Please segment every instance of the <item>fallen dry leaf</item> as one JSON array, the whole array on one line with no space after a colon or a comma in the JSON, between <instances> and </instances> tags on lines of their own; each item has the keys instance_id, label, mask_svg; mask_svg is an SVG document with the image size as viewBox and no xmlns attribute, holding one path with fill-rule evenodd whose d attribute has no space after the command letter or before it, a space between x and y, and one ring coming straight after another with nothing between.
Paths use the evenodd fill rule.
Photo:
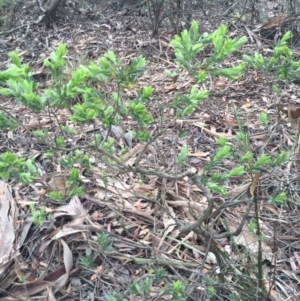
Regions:
<instances>
[{"instance_id":1,"label":"fallen dry leaf","mask_svg":"<svg viewBox=\"0 0 300 301\"><path fill-rule=\"evenodd\" d=\"M251 255L253 255L254 259L257 258L258 248L259 247L258 242L258 238L254 236L253 235L250 231L246 225L245 224L242 231L237 237L236 235L235 240L237 245L241 245L248 248L251 252ZM262 247L263 259L267 259L271 261L272 263L273 259L273 253L270 247L263 241L261 241ZM240 223L239 219L233 220L227 219L226 222L230 230L230 231L235 232L238 227ZM264 222L260 220L261 228L263 228L263 226Z\"/></svg>"},{"instance_id":2,"label":"fallen dry leaf","mask_svg":"<svg viewBox=\"0 0 300 301\"><path fill-rule=\"evenodd\" d=\"M70 249L66 243L62 240L60 241L63 247L64 255L63 253L64 262L64 266L52 272L47 275L42 279L40 278L33 282L18 286L12 291L12 295L18 298L22 297L31 296L43 291L49 287L52 287L54 293L63 287L66 283L69 278L69 276L73 263L73 258L72 253Z\"/></svg>"},{"instance_id":3,"label":"fallen dry leaf","mask_svg":"<svg viewBox=\"0 0 300 301\"><path fill-rule=\"evenodd\" d=\"M0 181L0 265L5 264L9 259L13 251L14 244L15 238L15 233L18 216L18 212L16 204L11 192L9 185L2 181Z\"/></svg>"},{"instance_id":4,"label":"fallen dry leaf","mask_svg":"<svg viewBox=\"0 0 300 301\"><path fill-rule=\"evenodd\" d=\"M66 187L67 176L63 174L56 173L53 173L45 175L43 177L50 191L53 191L58 192L63 195L67 195L70 190L70 187Z\"/></svg>"},{"instance_id":5,"label":"fallen dry leaf","mask_svg":"<svg viewBox=\"0 0 300 301\"><path fill-rule=\"evenodd\" d=\"M235 138L235 136L230 134L224 133L218 133L214 130L210 130L205 126L206 125L200 122L195 122L194 125L203 129L205 132L213 137L218 138L223 137L230 140Z\"/></svg>"}]
</instances>

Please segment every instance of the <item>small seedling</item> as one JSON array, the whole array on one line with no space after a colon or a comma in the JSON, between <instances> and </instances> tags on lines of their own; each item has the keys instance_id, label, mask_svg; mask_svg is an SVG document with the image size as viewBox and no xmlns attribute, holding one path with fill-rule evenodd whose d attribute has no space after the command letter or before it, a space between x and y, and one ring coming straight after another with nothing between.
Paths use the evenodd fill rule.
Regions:
<instances>
[{"instance_id":1,"label":"small seedling","mask_svg":"<svg viewBox=\"0 0 300 301\"><path fill-rule=\"evenodd\" d=\"M30 204L30 208L32 215L32 222L38 226L42 226L43 225L46 218L45 216L46 212L46 208L42 206L40 210L36 210L34 202Z\"/></svg>"},{"instance_id":2,"label":"small seedling","mask_svg":"<svg viewBox=\"0 0 300 301\"><path fill-rule=\"evenodd\" d=\"M112 245L111 247L112 243L110 237L110 235L106 233L102 233L100 234L102 235L98 236L97 241L98 245L100 246L101 250L105 252L106 251L111 251L112 249Z\"/></svg>"},{"instance_id":3,"label":"small seedling","mask_svg":"<svg viewBox=\"0 0 300 301\"><path fill-rule=\"evenodd\" d=\"M91 269L93 269L95 266L95 264L93 259L91 255L85 255L87 256L82 256L79 261L80 264L86 268Z\"/></svg>"}]
</instances>

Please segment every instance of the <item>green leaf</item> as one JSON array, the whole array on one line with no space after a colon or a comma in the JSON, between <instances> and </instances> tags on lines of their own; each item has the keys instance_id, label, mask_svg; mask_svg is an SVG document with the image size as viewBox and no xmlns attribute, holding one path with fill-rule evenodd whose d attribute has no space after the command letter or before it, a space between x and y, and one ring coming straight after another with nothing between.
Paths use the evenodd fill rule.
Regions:
<instances>
[{"instance_id":1,"label":"green leaf","mask_svg":"<svg viewBox=\"0 0 300 301\"><path fill-rule=\"evenodd\" d=\"M224 196L228 193L227 192L226 188L218 185L218 184L210 182L209 183L208 181L207 186L213 193L217 193L223 196Z\"/></svg>"},{"instance_id":2,"label":"green leaf","mask_svg":"<svg viewBox=\"0 0 300 301\"><path fill-rule=\"evenodd\" d=\"M105 252L106 251L111 251L112 249L112 245L111 247L112 241L111 243L110 235L107 233L101 233L99 237L98 235L97 242L99 246L100 246L101 250Z\"/></svg>"},{"instance_id":3,"label":"green leaf","mask_svg":"<svg viewBox=\"0 0 300 301\"><path fill-rule=\"evenodd\" d=\"M150 295L151 290L153 283L153 278L147 277L146 276L146 280L145 278L141 283L141 285L145 295L147 296Z\"/></svg>"},{"instance_id":4,"label":"green leaf","mask_svg":"<svg viewBox=\"0 0 300 301\"><path fill-rule=\"evenodd\" d=\"M245 173L244 168L244 166L237 166L235 167L231 170L231 171L227 173L227 177L230 178L230 177L243 175Z\"/></svg>"},{"instance_id":5,"label":"green leaf","mask_svg":"<svg viewBox=\"0 0 300 301\"><path fill-rule=\"evenodd\" d=\"M87 256L82 256L79 261L80 264L86 268L91 269L93 269L95 266L95 264L93 259L91 255L85 255Z\"/></svg>"},{"instance_id":6,"label":"green leaf","mask_svg":"<svg viewBox=\"0 0 300 301\"><path fill-rule=\"evenodd\" d=\"M73 198L71 197L78 196L79 196L83 194L83 188L81 187L75 187L74 189L70 189L72 190L68 193L68 197Z\"/></svg>"},{"instance_id":7,"label":"green leaf","mask_svg":"<svg viewBox=\"0 0 300 301\"><path fill-rule=\"evenodd\" d=\"M215 72L216 75L220 75L228 78L231 80L235 80L239 78L242 74L243 73L245 68L245 64L241 63L239 65L231 68L221 69L216 69Z\"/></svg>"},{"instance_id":8,"label":"green leaf","mask_svg":"<svg viewBox=\"0 0 300 301\"><path fill-rule=\"evenodd\" d=\"M221 147L225 146L227 142L226 138L222 137L218 138L216 142L217 142L217 144Z\"/></svg>"},{"instance_id":9,"label":"green leaf","mask_svg":"<svg viewBox=\"0 0 300 301\"><path fill-rule=\"evenodd\" d=\"M192 112L193 114L194 108L192 105L190 105L188 106L180 113L180 117L185 117L191 114Z\"/></svg>"},{"instance_id":10,"label":"green leaf","mask_svg":"<svg viewBox=\"0 0 300 301\"><path fill-rule=\"evenodd\" d=\"M291 32L289 31L287 31L282 37L280 40L280 45L285 44L291 37Z\"/></svg>"},{"instance_id":11,"label":"green leaf","mask_svg":"<svg viewBox=\"0 0 300 301\"><path fill-rule=\"evenodd\" d=\"M146 86L148 87L144 87L140 90L140 94L141 94L143 99L146 100L147 100L151 97L154 90L154 88L150 86Z\"/></svg>"},{"instance_id":12,"label":"green leaf","mask_svg":"<svg viewBox=\"0 0 300 301\"><path fill-rule=\"evenodd\" d=\"M51 191L48 196L53 200L58 201L62 201L64 197L63 195L56 191Z\"/></svg>"},{"instance_id":13,"label":"green leaf","mask_svg":"<svg viewBox=\"0 0 300 301\"><path fill-rule=\"evenodd\" d=\"M73 108L73 114L70 118L71 121L82 123L94 123L96 116L96 112L95 110L90 108L86 108L81 104L76 104Z\"/></svg>"},{"instance_id":14,"label":"green leaf","mask_svg":"<svg viewBox=\"0 0 300 301\"><path fill-rule=\"evenodd\" d=\"M31 174L27 172L20 172L18 176L20 180L22 183L23 184L29 184L33 182Z\"/></svg>"},{"instance_id":15,"label":"green leaf","mask_svg":"<svg viewBox=\"0 0 300 301\"><path fill-rule=\"evenodd\" d=\"M199 89L195 86L192 86L189 97L192 104L195 105L195 106L199 104L199 101L204 99L208 97L208 91L206 90L197 90Z\"/></svg>"},{"instance_id":16,"label":"green leaf","mask_svg":"<svg viewBox=\"0 0 300 301\"><path fill-rule=\"evenodd\" d=\"M148 141L150 137L150 133L147 131L138 131L136 134L136 138L142 142L146 142Z\"/></svg>"},{"instance_id":17,"label":"green leaf","mask_svg":"<svg viewBox=\"0 0 300 301\"><path fill-rule=\"evenodd\" d=\"M26 165L31 174L36 175L38 174L37 171L36 167L34 165L32 160L30 159L29 158L26 162Z\"/></svg>"},{"instance_id":18,"label":"green leaf","mask_svg":"<svg viewBox=\"0 0 300 301\"><path fill-rule=\"evenodd\" d=\"M234 45L235 45L235 49L239 48L240 47L246 43L247 43L248 40L247 37L244 36L242 37L237 41L236 41Z\"/></svg>"},{"instance_id":19,"label":"green leaf","mask_svg":"<svg viewBox=\"0 0 300 301\"><path fill-rule=\"evenodd\" d=\"M46 139L48 136L48 131L46 130L36 130L32 132L32 133L34 137Z\"/></svg>"},{"instance_id":20,"label":"green leaf","mask_svg":"<svg viewBox=\"0 0 300 301\"><path fill-rule=\"evenodd\" d=\"M249 163L253 156L253 152L252 154L249 150L243 157L241 157L239 161L241 162L239 163Z\"/></svg>"},{"instance_id":21,"label":"green leaf","mask_svg":"<svg viewBox=\"0 0 300 301\"><path fill-rule=\"evenodd\" d=\"M181 149L180 153L176 158L176 163L179 164L184 164L186 161L188 157L188 150L187 146L183 146Z\"/></svg>"},{"instance_id":22,"label":"green leaf","mask_svg":"<svg viewBox=\"0 0 300 301\"><path fill-rule=\"evenodd\" d=\"M227 145L225 145L219 149L213 159L213 161L218 161L220 160L228 157L231 156L231 147Z\"/></svg>"},{"instance_id":23,"label":"green leaf","mask_svg":"<svg viewBox=\"0 0 300 301\"><path fill-rule=\"evenodd\" d=\"M155 273L154 281L153 281L154 283L158 283L162 281L166 278L168 274L165 268L162 267L158 269Z\"/></svg>"},{"instance_id":24,"label":"green leaf","mask_svg":"<svg viewBox=\"0 0 300 301\"><path fill-rule=\"evenodd\" d=\"M67 55L68 51L66 47L66 45L61 43L62 44L59 44L55 51L53 51L50 55L50 59L45 59L44 62L44 66L48 67L49 68L51 72L53 77L57 80L60 80L61 78L62 72L62 68L65 64L65 62L63 58L64 55Z\"/></svg>"},{"instance_id":25,"label":"green leaf","mask_svg":"<svg viewBox=\"0 0 300 301\"><path fill-rule=\"evenodd\" d=\"M252 235L255 236L256 236L256 232L257 226L256 221L253 219L252 218L248 224L248 228Z\"/></svg>"},{"instance_id":26,"label":"green leaf","mask_svg":"<svg viewBox=\"0 0 300 301\"><path fill-rule=\"evenodd\" d=\"M75 96L78 91L79 93L78 86L81 84L90 76L90 71L86 68L84 69L80 66L78 69L72 72L71 78L67 84L66 86L67 94L69 94L71 96Z\"/></svg>"},{"instance_id":27,"label":"green leaf","mask_svg":"<svg viewBox=\"0 0 300 301\"><path fill-rule=\"evenodd\" d=\"M257 160L252 166L251 169L254 170L261 170L262 168L267 166L271 164L272 162L272 161L271 157L265 154L264 154L260 156Z\"/></svg>"},{"instance_id":28,"label":"green leaf","mask_svg":"<svg viewBox=\"0 0 300 301\"><path fill-rule=\"evenodd\" d=\"M121 294L112 294L114 295L108 294L104 294L106 295L104 297L105 301L125 301L125 298L124 300Z\"/></svg>"},{"instance_id":29,"label":"green leaf","mask_svg":"<svg viewBox=\"0 0 300 301\"><path fill-rule=\"evenodd\" d=\"M178 281L173 281L172 286L173 286L173 290L172 295L173 300L181 300L181 299L184 295L184 286L182 281L180 280L176 280Z\"/></svg>"},{"instance_id":30,"label":"green leaf","mask_svg":"<svg viewBox=\"0 0 300 301\"><path fill-rule=\"evenodd\" d=\"M62 136L58 136L58 138L57 136L55 140L57 147L61 147L63 145L64 141L64 137Z\"/></svg>"},{"instance_id":31,"label":"green leaf","mask_svg":"<svg viewBox=\"0 0 300 301\"><path fill-rule=\"evenodd\" d=\"M11 60L13 64L20 68L22 68L22 63L20 58L17 52L15 51L11 51L13 52L9 52L8 55Z\"/></svg>"},{"instance_id":32,"label":"green leaf","mask_svg":"<svg viewBox=\"0 0 300 301\"><path fill-rule=\"evenodd\" d=\"M288 162L289 158L289 154L286 152L280 152L276 157L273 163L274 166L279 166L287 162Z\"/></svg>"},{"instance_id":33,"label":"green leaf","mask_svg":"<svg viewBox=\"0 0 300 301\"><path fill-rule=\"evenodd\" d=\"M199 35L199 28L198 28L199 26L197 21L193 20L192 20L190 28L189 34L191 37L193 41L197 41L198 40L200 36Z\"/></svg>"},{"instance_id":34,"label":"green leaf","mask_svg":"<svg viewBox=\"0 0 300 301\"><path fill-rule=\"evenodd\" d=\"M30 204L30 208L32 215L32 222L37 225L40 226L42 226L45 220L46 209L45 207L41 207L41 209L39 210L35 208L35 204L33 203Z\"/></svg>"},{"instance_id":35,"label":"green leaf","mask_svg":"<svg viewBox=\"0 0 300 301\"><path fill-rule=\"evenodd\" d=\"M202 70L198 72L197 72L195 76L195 77L198 82L198 83L202 83L206 82L207 78L207 76L208 76L206 71L202 71Z\"/></svg>"},{"instance_id":36,"label":"green leaf","mask_svg":"<svg viewBox=\"0 0 300 301\"><path fill-rule=\"evenodd\" d=\"M170 71L171 70L166 69L165 71L165 75L168 77L174 78L179 75L178 74L178 73Z\"/></svg>"},{"instance_id":37,"label":"green leaf","mask_svg":"<svg viewBox=\"0 0 300 301\"><path fill-rule=\"evenodd\" d=\"M272 195L270 201L270 203L273 203L275 205L282 205L286 203L287 201L287 196L285 192L282 192L276 195Z\"/></svg>"},{"instance_id":38,"label":"green leaf","mask_svg":"<svg viewBox=\"0 0 300 301\"><path fill-rule=\"evenodd\" d=\"M73 168L69 171L68 178L69 180L74 181L74 182L79 180L79 171L77 169Z\"/></svg>"},{"instance_id":39,"label":"green leaf","mask_svg":"<svg viewBox=\"0 0 300 301\"><path fill-rule=\"evenodd\" d=\"M115 55L113 51L110 51L106 52L104 56L108 58L109 60L115 64L117 64L116 56Z\"/></svg>"},{"instance_id":40,"label":"green leaf","mask_svg":"<svg viewBox=\"0 0 300 301\"><path fill-rule=\"evenodd\" d=\"M18 126L18 122L12 119L11 119L4 114L0 112L0 129L8 129L13 130L17 128ZM1 95L1 91L0 93Z\"/></svg>"},{"instance_id":41,"label":"green leaf","mask_svg":"<svg viewBox=\"0 0 300 301\"><path fill-rule=\"evenodd\" d=\"M267 127L268 123L268 116L267 112L262 112L261 114L260 112L259 118L264 127Z\"/></svg>"},{"instance_id":42,"label":"green leaf","mask_svg":"<svg viewBox=\"0 0 300 301\"><path fill-rule=\"evenodd\" d=\"M130 285L128 289L131 294L137 296L142 294L142 290L141 286L137 283L133 283L135 284Z\"/></svg>"},{"instance_id":43,"label":"green leaf","mask_svg":"<svg viewBox=\"0 0 300 301\"><path fill-rule=\"evenodd\" d=\"M108 106L104 111L104 116L107 117L111 116L115 111L113 107L114 106Z\"/></svg>"}]
</instances>

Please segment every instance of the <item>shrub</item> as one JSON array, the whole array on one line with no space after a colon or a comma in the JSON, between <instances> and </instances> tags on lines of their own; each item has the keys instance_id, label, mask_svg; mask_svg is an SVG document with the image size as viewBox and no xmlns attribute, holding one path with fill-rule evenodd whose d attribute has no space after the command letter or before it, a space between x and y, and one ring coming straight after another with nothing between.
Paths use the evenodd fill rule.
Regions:
<instances>
[{"instance_id":1,"label":"shrub","mask_svg":"<svg viewBox=\"0 0 300 301\"><path fill-rule=\"evenodd\" d=\"M201 176L185 167L188 157L188 146L184 145L177 154L173 164L176 168L159 170L141 165L141 159L146 153L149 146L165 134L167 129L179 119L183 119L191 115L202 100L208 97L209 91L199 88L213 78L221 76L234 80L240 77L249 68L263 69L265 73L276 69L278 79L292 79L299 75L299 63L293 61L290 51L285 43L288 37L287 33L275 48L274 53L269 61L257 54L252 57L244 56L244 61L229 67L224 67L224 60L248 40L244 37L237 40L226 37L227 28L223 25L213 33L200 35L197 22L192 21L190 30L185 30L174 38L171 43L175 53L177 66L174 70L167 70L166 75L176 78L184 69L195 82L188 93L175 95L170 102L156 104L157 117L149 108L154 103L153 98L154 89L150 86L144 86L138 89L134 97L128 97L125 92L138 84L139 76L144 72L146 65L145 59L140 57L127 64L122 63L111 50L105 53L97 62L79 66L67 80L64 75L65 63L64 57L68 52L65 44L61 44L43 63L54 82L43 90L33 78L29 67L23 64L16 52L8 53L12 63L8 68L0 73L0 95L7 97L11 97L19 104L33 111L38 116L43 112L58 126L59 132L51 135L42 129L32 132L1 106L0 127L4 129L14 129L18 126L23 127L32 138L40 137L48 148L45 157L60 157L59 162L66 172L67 176L66 185L68 189L67 196L72 197L83 193L82 183L80 175L82 169L93 171L92 158L96 158L105 167L97 176L101 178L106 187L111 179L108 174L121 173L132 173L142 176L153 175L166 180L176 181L186 177L201 190L207 199L208 206L201 216L195 218L194 222L180 226L180 231L184 233L194 231L208 239L211 235L204 223L220 214L223 209L238 204L237 200L228 196L228 184L233 178L246 175L253 180L247 211L237 230L224 232L221 237L231 237L239 234L242 230L252 206L257 206L257 200L255 196L255 187L261 171L266 168L270 172L288 160L288 154L283 151L272 157L263 153L256 156L249 148L249 135L239 126L234 146L222 137L217 140L218 150L205 165ZM7 181L13 179L28 185L38 176L33 158L19 158L14 154L7 152L0 157L0 177ZM124 163L124 156L130 150L126 146L118 154L114 145L114 139L109 137L112 127L120 124L129 119L135 123L132 137L143 145L133 165ZM68 136L76 134L75 125L93 125L102 124L106 134L95 133L92 140L80 150L67 144ZM148 294L153 282L153 278L146 278L143 283L130 286L130 292L136 294ZM172 283L171 293L173 300L182 300L184 288L183 283L179 280ZM71 112L68 125L60 123L56 116L59 109L65 109ZM105 251L111 248L110 238L106 234L98 237L98 244ZM220 172L219 168L224 160L234 158L233 165L229 171ZM279 192L272 196L273 202L279 204L287 200L283 192ZM248 223L254 234L260 235L257 214L254 222ZM215 196L228 197L227 201L220 205L215 204ZM211 56L202 59L199 54L210 46ZM50 195L51 199L62 200L62 195L54 190ZM158 126L157 134L151 136L148 126ZM267 116L260 115L263 124L267 127ZM257 272L262 286L262 273L260 265ZM209 288L211 296L216 293L210 282ZM170 109L174 114L166 116L165 109ZM217 253L219 260L227 260L224 256ZM106 300L119 300L112 296ZM113 91L103 87L114 87ZM39 225L43 220L38 216ZM237 122L239 118L236 112ZM35 209L31 207L33 214Z\"/></svg>"}]
</instances>

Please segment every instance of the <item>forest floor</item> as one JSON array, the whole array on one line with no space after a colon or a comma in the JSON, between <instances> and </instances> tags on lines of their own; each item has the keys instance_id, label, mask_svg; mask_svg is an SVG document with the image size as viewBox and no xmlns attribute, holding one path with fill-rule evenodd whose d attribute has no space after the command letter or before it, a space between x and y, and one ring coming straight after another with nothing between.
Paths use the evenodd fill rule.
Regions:
<instances>
[{"instance_id":1,"label":"forest floor","mask_svg":"<svg viewBox=\"0 0 300 301\"><path fill-rule=\"evenodd\" d=\"M251 284L257 289L251 267L257 250L257 241L246 225L236 241L239 247L230 253L231 262L241 274L237 277L237 270L227 264L224 278L220 279L216 270L218 263L210 251L205 239L195 233L181 234L174 219L189 223L207 207L205 197L200 190L184 179L167 183L156 177L140 180L137 175L117 174L111 178L107 190L99 179L91 174L84 176L86 188L84 196L73 198L68 202L56 203L47 197L47 183L66 184L63 171L56 158L44 158L45 146L32 140L27 131L20 127L13 131L0 130L0 153L10 151L24 158L33 157L42 176L28 187L15 182L7 184L2 183L0 200L7 201L9 196L17 204L18 220L14 233L15 237L9 262L0 261L0 300L123 300L119 299L105 299L108 293L118 292L127 300L176 300L170 294L160 295L167 285L178 278L184 282L187 295L183 300L209 300L208 288L214 287L217 295L210 300L263 300L246 294ZM139 79L139 86L151 85L155 90L154 97L156 103L168 103L176 94L189 92L194 83L183 74L175 81L165 76L165 70L175 68L175 56L170 44L174 34L168 22L163 22L157 38L151 36L149 18L134 4L116 8L104 1L67 1L60 5L53 19L38 21L42 13L36 1L22 0L8 13L4 9L0 16L7 18L0 32L0 53L1 71L9 65L8 51L17 51L23 62L29 64L33 76L43 89L50 82L43 63L60 43L65 43L69 52L65 59L69 73L79 65L95 61L111 49L122 62L127 63L142 55L147 61L146 71ZM250 147L253 152L258 150L273 155L282 150L291 152L298 132L284 115L278 122L278 113L273 105L280 103L287 107L296 107L300 101L299 83L283 84L280 96L274 94L272 83L267 84L260 72L250 72L235 81L219 78L212 80L206 88L210 96L202 102L191 117L171 126L164 139L158 140L158 145L149 156L157 157L178 152L182 145L189 145L189 165L201 172L204 164L217 150L216 138L225 137L233 144L238 128L234 111L236 107L243 126L250 134ZM300 267L299 180L298 171L292 161L282 169L261 179L260 223L264 236L262 240L265 282L268 292L268 300L298 300L300 292ZM1 97L0 104L30 130L36 130L43 126L49 133L57 131L46 116L39 116L9 99ZM228 35L238 38L248 34L244 26L236 26L216 15L206 15L199 9L195 9L190 18L199 22L201 30L211 32L224 22L229 27ZM247 208L246 200L234 208L224 209L213 227L214 233L223 233L226 224L230 229L236 229ZM237 63L243 54L253 54L256 50L267 54L273 47L274 41L261 39L262 49L250 37L247 43L229 59ZM32 201L45 208L52 218L39 227L33 225L28 204ZM150 294L134 295L132 286L155 274L165 273L163 279L152 284ZM133 130L131 123L127 121L113 129L116 149L121 149L124 144L123 136ZM69 142L74 148L82 146L92 134L93 127L76 128L77 134ZM280 206L269 203L266 198L278 190L287 192L290 201ZM240 178L229 189L233 195L247 190L252 182L251 178ZM96 239L102 233L110 235L112 251L103 252L97 248ZM217 246L223 253L232 243L227 237L217 240ZM67 123L70 111L62 110L57 112L57 120L63 124ZM269 126L264 129L258 117L261 112L268 112ZM140 164L154 168L156 162L144 158ZM242 294L239 277L247 279L249 287L245 286ZM84 266L82 258L93 258L93 266ZM139 144L131 141L129 146L138 154ZM184 139L178 138L178 132L187 133ZM232 163L225 161L225 169ZM218 203L226 202L219 196ZM192 205L193 213L186 211ZM165 161L174 159L166 156ZM101 169L100 163L95 169ZM245 250L250 250L251 256Z\"/></svg>"}]
</instances>

